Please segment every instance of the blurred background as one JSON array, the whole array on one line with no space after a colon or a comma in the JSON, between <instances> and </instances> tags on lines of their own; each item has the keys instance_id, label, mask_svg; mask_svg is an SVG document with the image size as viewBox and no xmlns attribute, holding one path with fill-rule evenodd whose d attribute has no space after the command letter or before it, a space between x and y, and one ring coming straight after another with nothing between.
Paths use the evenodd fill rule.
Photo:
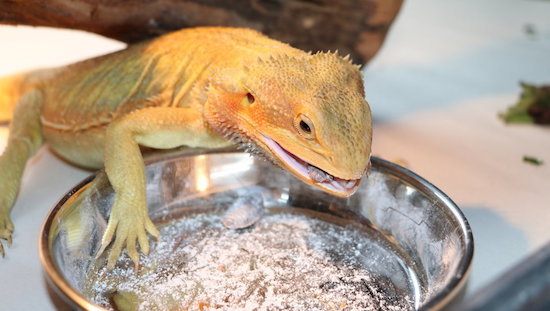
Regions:
<instances>
[{"instance_id":1,"label":"blurred background","mask_svg":"<svg viewBox=\"0 0 550 311\"><path fill-rule=\"evenodd\" d=\"M363 68L367 98L373 110L374 122L373 151L375 155L404 164L443 190L462 208L473 229L475 241L475 257L467 294L471 295L500 274L550 240L550 126L506 124L497 116L517 101L521 90L519 81L537 84L550 84L550 1L538 0L405 0L384 44L377 55ZM49 210L64 193L90 173L66 164L44 147L29 163L12 217L16 227L13 246L7 249L7 257L0 261L0 310L49 310L54 308L46 291L38 258L37 239L41 224ZM0 76L37 68L58 66L125 48L125 43L79 31L19 26L0 26ZM5 125L0 130L0 151L5 147L8 131ZM538 167L522 160L524 156L534 157L544 162Z\"/></svg>"}]
</instances>

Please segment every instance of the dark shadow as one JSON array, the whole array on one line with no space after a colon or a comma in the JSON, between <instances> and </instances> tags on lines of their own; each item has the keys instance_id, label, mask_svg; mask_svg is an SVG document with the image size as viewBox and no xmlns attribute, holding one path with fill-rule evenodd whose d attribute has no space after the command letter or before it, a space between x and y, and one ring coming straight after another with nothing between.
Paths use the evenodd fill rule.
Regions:
<instances>
[{"instance_id":1,"label":"dark shadow","mask_svg":"<svg viewBox=\"0 0 550 311\"><path fill-rule=\"evenodd\" d=\"M469 206L461 207L473 231L475 250L473 264L473 268L471 272L467 297L474 293L510 268L516 263L528 255L528 241L524 233L499 215L490 209L485 207Z\"/></svg>"},{"instance_id":2,"label":"dark shadow","mask_svg":"<svg viewBox=\"0 0 550 311\"><path fill-rule=\"evenodd\" d=\"M48 295L52 303L57 311L65 311L78 310L74 308L69 304L58 294L56 289L46 280L44 278L44 285L47 289Z\"/></svg>"},{"instance_id":3,"label":"dark shadow","mask_svg":"<svg viewBox=\"0 0 550 311\"><path fill-rule=\"evenodd\" d=\"M546 311L550 310L550 276L550 243L548 243L515 266L500 276L489 285L476 293L474 297L468 300L462 310L475 311L521 310L538 311Z\"/></svg>"}]
</instances>

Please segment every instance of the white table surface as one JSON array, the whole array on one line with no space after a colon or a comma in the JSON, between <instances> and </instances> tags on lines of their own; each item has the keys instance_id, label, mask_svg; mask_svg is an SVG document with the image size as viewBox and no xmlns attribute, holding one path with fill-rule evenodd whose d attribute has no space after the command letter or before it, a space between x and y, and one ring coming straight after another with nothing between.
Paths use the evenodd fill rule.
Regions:
<instances>
[{"instance_id":1,"label":"white table surface","mask_svg":"<svg viewBox=\"0 0 550 311\"><path fill-rule=\"evenodd\" d=\"M366 91L375 118L374 153L390 160L405 159L410 168L442 189L463 209L474 231L476 252L468 292L468 296L527 255L550 240L550 128L531 126L505 126L496 115L516 100L519 90L518 81L550 83L550 1L522 0L407 0L382 50L366 69ZM14 245L7 249L7 257L0 261L0 310L55 310L46 289L38 257L37 240L40 227L48 211L65 192L90 173L71 166L56 157L45 147L29 162L12 218L15 224ZM0 26L0 76L39 67L60 65L123 48L121 43L81 32L40 28ZM537 167L522 162L523 155L531 155L545 160L545 165ZM8 132L6 127L0 127L0 151L4 148ZM536 31L536 35L527 35L523 29L529 23Z\"/></svg>"}]
</instances>

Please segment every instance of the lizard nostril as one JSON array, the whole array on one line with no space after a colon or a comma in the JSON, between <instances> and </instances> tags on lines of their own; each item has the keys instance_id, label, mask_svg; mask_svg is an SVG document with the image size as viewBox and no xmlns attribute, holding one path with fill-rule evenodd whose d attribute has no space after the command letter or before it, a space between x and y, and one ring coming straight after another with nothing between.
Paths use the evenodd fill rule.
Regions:
<instances>
[{"instance_id":1,"label":"lizard nostril","mask_svg":"<svg viewBox=\"0 0 550 311\"><path fill-rule=\"evenodd\" d=\"M247 93L246 95L248 103L251 104L253 104L255 102L255 98L251 93Z\"/></svg>"},{"instance_id":2,"label":"lizard nostril","mask_svg":"<svg viewBox=\"0 0 550 311\"><path fill-rule=\"evenodd\" d=\"M315 128L313 123L311 119L310 119L306 116L302 114L299 114L295 119L294 123L297 130L303 137L310 140L315 138Z\"/></svg>"}]
</instances>

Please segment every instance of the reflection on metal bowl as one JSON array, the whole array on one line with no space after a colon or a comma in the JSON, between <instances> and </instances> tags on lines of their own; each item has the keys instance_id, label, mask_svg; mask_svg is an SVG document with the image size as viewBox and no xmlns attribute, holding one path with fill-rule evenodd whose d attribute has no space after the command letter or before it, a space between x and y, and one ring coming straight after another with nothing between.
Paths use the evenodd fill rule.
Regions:
<instances>
[{"instance_id":1,"label":"reflection on metal bowl","mask_svg":"<svg viewBox=\"0 0 550 311\"><path fill-rule=\"evenodd\" d=\"M167 154L149 159L147 167L147 191L150 216L159 227L163 237L153 244L151 255L141 257L141 268L136 272L125 255L111 271L105 269L103 260L95 258L113 198L113 191L103 173L88 179L69 192L51 212L43 228L40 245L41 257L48 281L69 304L82 309L114 308L123 309L163 309L176 307L184 309L235 309L240 308L277 309L340 309L411 310L438 309L448 304L464 286L473 256L473 239L469 225L457 206L443 193L425 180L404 168L377 158L372 158L372 168L356 193L348 199L336 198L316 190L270 164L241 153L228 152L205 153L189 150L173 154ZM235 202L259 205L249 210L263 210L245 224L250 228L234 230L223 226L223 212L235 206Z\"/></svg>"}]
</instances>

